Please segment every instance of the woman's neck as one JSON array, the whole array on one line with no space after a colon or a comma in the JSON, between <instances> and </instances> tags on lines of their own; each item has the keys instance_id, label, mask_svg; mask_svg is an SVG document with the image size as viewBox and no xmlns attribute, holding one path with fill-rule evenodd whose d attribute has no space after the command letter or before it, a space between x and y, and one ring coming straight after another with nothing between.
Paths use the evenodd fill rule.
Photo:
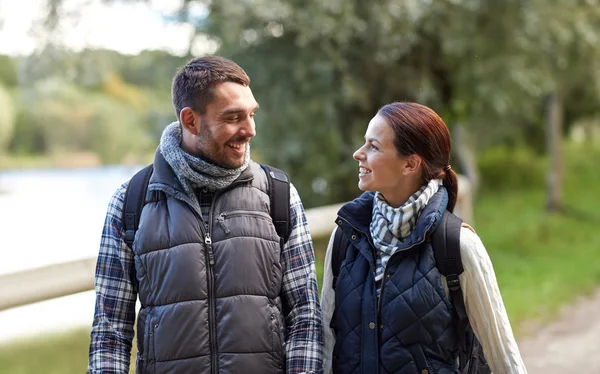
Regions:
<instances>
[{"instance_id":1,"label":"woman's neck","mask_svg":"<svg viewBox=\"0 0 600 374\"><path fill-rule=\"evenodd\" d=\"M389 205L394 208L397 208L405 204L408 199L420 189L423 184L423 182L419 180L416 180L409 183L405 183L395 190L386 192L380 191L387 203Z\"/></svg>"}]
</instances>

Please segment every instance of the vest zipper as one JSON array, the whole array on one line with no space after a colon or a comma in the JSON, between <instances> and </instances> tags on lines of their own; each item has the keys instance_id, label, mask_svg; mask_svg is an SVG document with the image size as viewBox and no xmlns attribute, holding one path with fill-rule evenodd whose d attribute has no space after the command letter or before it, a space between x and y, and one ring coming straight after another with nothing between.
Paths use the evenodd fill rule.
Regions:
<instances>
[{"instance_id":1,"label":"vest zipper","mask_svg":"<svg viewBox=\"0 0 600 374\"><path fill-rule=\"evenodd\" d=\"M393 256L391 256L384 271L379 297L377 299L377 306L378 320L381 321L381 314L380 316L381 308L381 296L383 293L386 281L385 281L387 274L387 270L391 264L392 259L397 255L402 252L403 252L423 243L425 239L430 228L428 228L424 233L423 237L419 241L404 249L400 252L396 252ZM374 251L376 251L374 244L370 238L366 234L364 231L359 230L355 227L349 222L346 219L339 217L344 221L351 227L356 231L366 236ZM374 259L376 260L376 253L374 253L375 257Z\"/></svg>"},{"instance_id":2,"label":"vest zipper","mask_svg":"<svg viewBox=\"0 0 600 374\"><path fill-rule=\"evenodd\" d=\"M236 181L226 188L215 193L212 200L206 230L204 230L206 249L206 256L208 260L207 268L208 288L209 326L210 353L211 357L211 373L216 374L220 371L218 367L218 349L216 327L216 305L215 288L214 269L215 261L210 233L213 225L213 216L215 203L222 194L239 184L246 182L251 179L245 179Z\"/></svg>"},{"instance_id":3,"label":"vest zipper","mask_svg":"<svg viewBox=\"0 0 600 374\"><path fill-rule=\"evenodd\" d=\"M208 295L209 321L209 337L210 343L211 365L211 373L218 374L217 364L218 366L218 349L216 337L215 316L215 309L216 311L214 292L215 294L214 285L214 280L213 267L215 262L212 245L212 240L209 232L205 232L206 255L207 261Z\"/></svg>"},{"instance_id":4,"label":"vest zipper","mask_svg":"<svg viewBox=\"0 0 600 374\"><path fill-rule=\"evenodd\" d=\"M404 252L418 245L422 244L427 236L429 229L429 227L425 232L422 238L417 242L413 244L399 252L394 253L390 258L387 263L387 265L384 270L381 287L377 303L378 319L381 320L381 314L380 316L381 308L381 297L383 293L386 282L387 270L392 263L392 259L397 258L399 254Z\"/></svg>"},{"instance_id":5,"label":"vest zipper","mask_svg":"<svg viewBox=\"0 0 600 374\"><path fill-rule=\"evenodd\" d=\"M217 221L227 235L228 234L230 233L230 229L225 225L225 219L227 215L226 213L222 213L217 217Z\"/></svg>"},{"instance_id":6,"label":"vest zipper","mask_svg":"<svg viewBox=\"0 0 600 374\"><path fill-rule=\"evenodd\" d=\"M214 205L218 197L235 186L252 180L252 176L242 179L238 179L225 189L216 192L211 203L208 224L206 225L201 212L196 209L190 199L182 198L177 199L188 204L193 214L197 217L200 222L200 230L204 237L204 243L206 248L205 253L205 259L207 262L207 284L208 288L209 328L210 351L211 359L211 374L218 374L218 350L215 321L216 317L214 274L214 268L215 260L212 245L212 240L210 235L212 224Z\"/></svg>"}]
</instances>

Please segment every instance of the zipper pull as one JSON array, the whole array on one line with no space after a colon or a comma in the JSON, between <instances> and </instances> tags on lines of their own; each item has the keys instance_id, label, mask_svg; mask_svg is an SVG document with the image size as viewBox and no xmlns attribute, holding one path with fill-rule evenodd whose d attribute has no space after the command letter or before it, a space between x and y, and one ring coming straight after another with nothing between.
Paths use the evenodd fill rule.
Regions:
<instances>
[{"instance_id":1,"label":"zipper pull","mask_svg":"<svg viewBox=\"0 0 600 374\"><path fill-rule=\"evenodd\" d=\"M214 265L215 262L213 253L212 248L212 241L209 233L207 232L205 235L205 244L209 245L208 246L209 263L210 265Z\"/></svg>"},{"instance_id":2,"label":"zipper pull","mask_svg":"<svg viewBox=\"0 0 600 374\"><path fill-rule=\"evenodd\" d=\"M225 225L225 221L226 213L222 213L217 217L217 221L222 228L225 232L227 234L231 233L230 232L230 229Z\"/></svg>"}]
</instances>

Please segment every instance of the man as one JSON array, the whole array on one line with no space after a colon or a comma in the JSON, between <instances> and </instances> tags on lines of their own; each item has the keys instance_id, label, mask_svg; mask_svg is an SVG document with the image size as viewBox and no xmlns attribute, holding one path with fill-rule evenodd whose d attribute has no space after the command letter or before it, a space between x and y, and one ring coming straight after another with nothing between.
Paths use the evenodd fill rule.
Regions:
<instances>
[{"instance_id":1,"label":"man","mask_svg":"<svg viewBox=\"0 0 600 374\"><path fill-rule=\"evenodd\" d=\"M295 188L290 184L290 211L291 235L283 247L271 219L267 177L259 165L251 161L249 141L256 135L254 118L258 105L249 87L250 79L236 63L221 57L203 57L192 60L175 75L172 87L172 97L178 120L164 130L156 154L139 225L132 248L127 245L122 220L123 204L127 183L117 190L110 202L102 236L96 272L96 306L91 338L89 372L128 374L137 294L142 306L137 319L137 373L322 373L322 326L312 244L302 204Z\"/></svg>"}]
</instances>

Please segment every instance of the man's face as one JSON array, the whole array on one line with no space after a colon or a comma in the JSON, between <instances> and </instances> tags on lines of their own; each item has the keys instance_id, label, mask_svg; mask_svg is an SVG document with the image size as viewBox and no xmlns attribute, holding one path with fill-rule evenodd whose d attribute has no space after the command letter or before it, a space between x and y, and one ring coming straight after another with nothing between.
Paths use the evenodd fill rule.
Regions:
<instances>
[{"instance_id":1,"label":"man's face","mask_svg":"<svg viewBox=\"0 0 600 374\"><path fill-rule=\"evenodd\" d=\"M226 82L215 85L213 92L214 98L206 107L205 113L197 116L200 123L199 133L196 140L196 151L197 155L214 164L231 169L241 167L244 163L248 144L251 138L256 135L254 118L258 105L249 87L233 82Z\"/></svg>"}]
</instances>

